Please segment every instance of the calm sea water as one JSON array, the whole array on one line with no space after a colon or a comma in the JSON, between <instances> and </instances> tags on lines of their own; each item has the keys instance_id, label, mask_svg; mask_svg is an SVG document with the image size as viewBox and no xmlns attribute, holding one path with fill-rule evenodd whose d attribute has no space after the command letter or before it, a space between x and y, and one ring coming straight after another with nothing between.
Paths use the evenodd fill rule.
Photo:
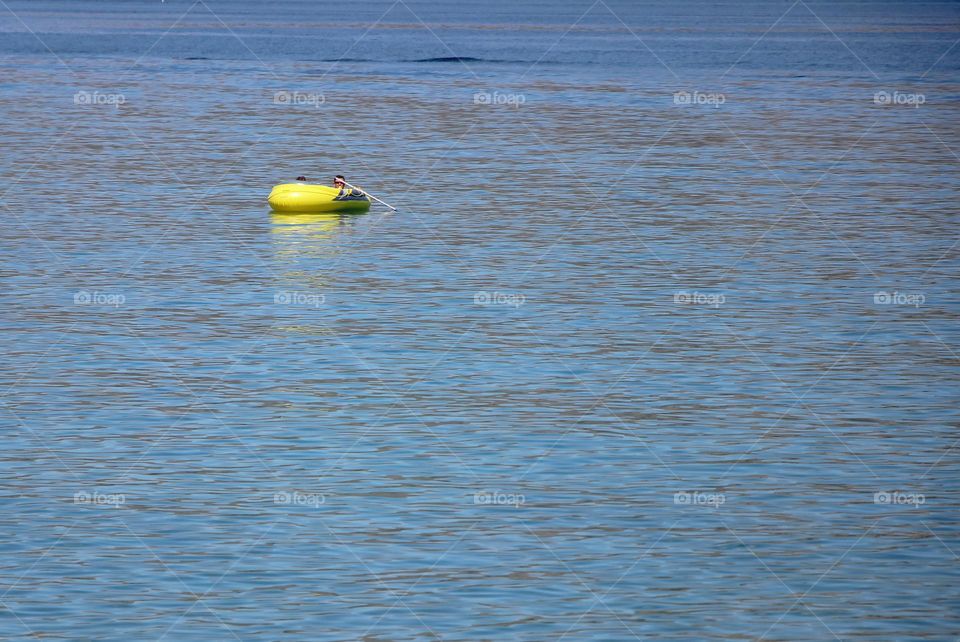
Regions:
<instances>
[{"instance_id":1,"label":"calm sea water","mask_svg":"<svg viewBox=\"0 0 960 642\"><path fill-rule=\"evenodd\" d=\"M67 640L693 640L956 639L960 634L958 433L957 164L960 160L960 5L940 2L489 2L167 2L9 1L0 5L0 175L3 356L0 471L0 638ZM304 173L325 182L337 172L398 207L353 217L271 215L264 200L272 185Z\"/></svg>"}]
</instances>

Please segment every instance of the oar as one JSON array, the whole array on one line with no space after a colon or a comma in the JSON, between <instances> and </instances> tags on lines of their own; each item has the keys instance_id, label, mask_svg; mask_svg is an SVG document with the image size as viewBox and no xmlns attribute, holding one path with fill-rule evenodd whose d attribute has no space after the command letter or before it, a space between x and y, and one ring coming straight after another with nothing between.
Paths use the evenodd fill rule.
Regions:
<instances>
[{"instance_id":1,"label":"oar","mask_svg":"<svg viewBox=\"0 0 960 642\"><path fill-rule=\"evenodd\" d=\"M372 199L384 205L393 211L397 211L397 209L389 204L366 191L359 188L345 181L343 181L345 185L351 188L359 191L365 194Z\"/></svg>"}]
</instances>

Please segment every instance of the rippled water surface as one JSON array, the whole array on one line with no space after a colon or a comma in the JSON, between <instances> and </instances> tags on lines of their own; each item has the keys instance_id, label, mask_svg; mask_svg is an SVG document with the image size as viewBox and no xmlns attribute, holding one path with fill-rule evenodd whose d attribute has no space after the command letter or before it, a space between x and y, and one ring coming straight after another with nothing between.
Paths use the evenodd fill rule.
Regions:
<instances>
[{"instance_id":1,"label":"rippled water surface","mask_svg":"<svg viewBox=\"0 0 960 642\"><path fill-rule=\"evenodd\" d=\"M957 163L960 150L960 9L949 3L496 2L468 7L446 0L348 5L324 2L9 2L0 8L0 200L7 223L1 242L3 358L0 469L0 638L68 640L691 640L956 639L960 634L958 487ZM325 182L337 172L399 207L355 216L270 214L264 200L272 185L304 173Z\"/></svg>"}]
</instances>

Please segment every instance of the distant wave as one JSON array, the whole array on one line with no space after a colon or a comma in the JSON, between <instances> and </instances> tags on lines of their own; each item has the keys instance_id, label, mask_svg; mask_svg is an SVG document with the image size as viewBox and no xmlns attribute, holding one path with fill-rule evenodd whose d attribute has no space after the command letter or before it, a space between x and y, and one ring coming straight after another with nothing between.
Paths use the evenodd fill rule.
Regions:
<instances>
[{"instance_id":1,"label":"distant wave","mask_svg":"<svg viewBox=\"0 0 960 642\"><path fill-rule=\"evenodd\" d=\"M447 57L437 57L418 59L408 60L404 62L497 62L495 61L482 59L474 57L464 56L466 57L452 56Z\"/></svg>"},{"instance_id":2,"label":"distant wave","mask_svg":"<svg viewBox=\"0 0 960 642\"><path fill-rule=\"evenodd\" d=\"M436 57L408 60L402 62L427 63L443 63L458 62L465 63L469 62L484 63L528 64L531 64L536 61L526 60L494 59L471 57L448 56L450 57Z\"/></svg>"},{"instance_id":3,"label":"distant wave","mask_svg":"<svg viewBox=\"0 0 960 642\"><path fill-rule=\"evenodd\" d=\"M346 58L314 59L313 62L336 63L475 63L498 64L534 64L536 60L504 59L493 59L473 57L468 57L449 56L447 57L436 57L416 59L396 59ZM556 61L541 60L536 64L543 65L560 64Z\"/></svg>"}]
</instances>

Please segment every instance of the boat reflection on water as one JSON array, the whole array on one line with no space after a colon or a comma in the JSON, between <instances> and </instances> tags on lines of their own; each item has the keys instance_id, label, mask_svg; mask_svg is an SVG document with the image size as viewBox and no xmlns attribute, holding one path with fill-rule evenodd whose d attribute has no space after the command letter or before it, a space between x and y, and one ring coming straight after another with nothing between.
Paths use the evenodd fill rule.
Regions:
<instances>
[{"instance_id":1,"label":"boat reflection on water","mask_svg":"<svg viewBox=\"0 0 960 642\"><path fill-rule=\"evenodd\" d=\"M350 230L356 219L365 214L329 213L282 213L270 211L275 283L275 310L279 315L288 317L289 322L277 324L276 329L299 335L329 335L331 331L315 312L322 311L329 290L336 287L337 271L335 267L349 247Z\"/></svg>"},{"instance_id":2,"label":"boat reflection on water","mask_svg":"<svg viewBox=\"0 0 960 642\"><path fill-rule=\"evenodd\" d=\"M341 253L339 238L342 232L353 225L353 219L363 214L319 213L312 214L302 213L285 213L271 212L271 229L276 258L288 269L292 264L298 265L306 259L317 258L333 258Z\"/></svg>"},{"instance_id":3,"label":"boat reflection on water","mask_svg":"<svg viewBox=\"0 0 960 642\"><path fill-rule=\"evenodd\" d=\"M293 227L302 227L317 231L324 229L335 229L358 214L328 213L285 213L270 211L271 222L274 226L274 232L282 232Z\"/></svg>"}]
</instances>

